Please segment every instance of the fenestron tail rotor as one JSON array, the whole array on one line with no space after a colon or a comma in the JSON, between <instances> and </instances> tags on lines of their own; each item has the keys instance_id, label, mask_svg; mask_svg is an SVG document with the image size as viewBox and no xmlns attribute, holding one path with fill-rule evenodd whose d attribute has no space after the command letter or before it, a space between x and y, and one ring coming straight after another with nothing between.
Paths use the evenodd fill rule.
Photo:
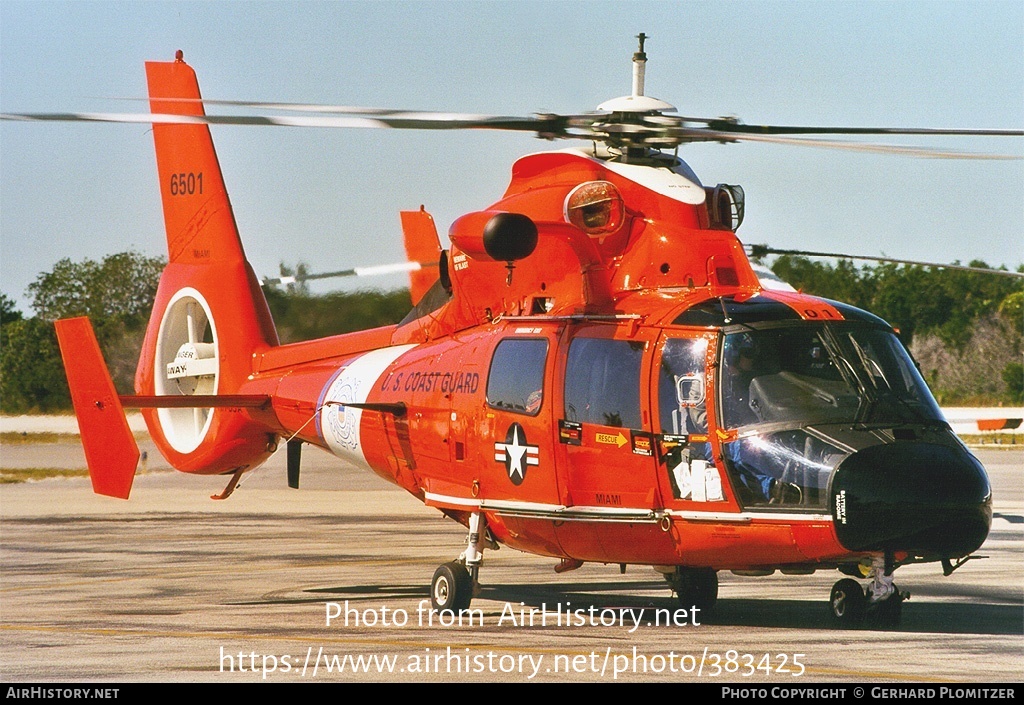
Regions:
<instances>
[{"instance_id":1,"label":"fenestron tail rotor","mask_svg":"<svg viewBox=\"0 0 1024 705\"><path fill-rule=\"evenodd\" d=\"M155 394L195 397L214 395L218 392L219 363L218 336L209 304L197 290L186 287L176 293L167 307L160 323L154 367ZM180 453L189 453L196 449L205 437L212 416L212 408L187 407L183 408L161 408L158 413L165 436L173 448Z\"/></svg>"}]
</instances>

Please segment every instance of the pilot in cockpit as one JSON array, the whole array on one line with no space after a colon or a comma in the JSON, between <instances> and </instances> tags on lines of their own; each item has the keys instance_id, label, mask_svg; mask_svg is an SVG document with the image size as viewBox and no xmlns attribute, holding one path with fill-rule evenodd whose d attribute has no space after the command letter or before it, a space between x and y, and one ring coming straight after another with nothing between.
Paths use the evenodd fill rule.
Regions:
<instances>
[{"instance_id":1,"label":"pilot in cockpit","mask_svg":"<svg viewBox=\"0 0 1024 705\"><path fill-rule=\"evenodd\" d=\"M724 363L723 390L723 420L728 427L739 427L758 421L757 415L750 406L750 383L759 372L759 349L756 341L751 335L745 334L726 336L723 354Z\"/></svg>"},{"instance_id":2,"label":"pilot in cockpit","mask_svg":"<svg viewBox=\"0 0 1024 705\"><path fill-rule=\"evenodd\" d=\"M727 428L743 427L761 421L756 401L752 404L751 384L757 376L778 372L775 351L768 341L748 333L726 336L723 353L723 421ZM800 502L801 492L795 484L781 481L770 469L776 464L763 454L755 443L735 442L727 445L725 456L743 489L742 494L755 503L767 502L773 504Z\"/></svg>"}]
</instances>

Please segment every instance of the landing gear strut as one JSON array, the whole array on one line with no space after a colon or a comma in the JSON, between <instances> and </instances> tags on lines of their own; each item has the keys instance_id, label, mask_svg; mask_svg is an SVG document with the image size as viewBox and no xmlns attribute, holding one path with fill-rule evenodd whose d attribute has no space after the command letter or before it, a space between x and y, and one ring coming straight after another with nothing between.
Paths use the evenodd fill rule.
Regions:
<instances>
[{"instance_id":1,"label":"landing gear strut","mask_svg":"<svg viewBox=\"0 0 1024 705\"><path fill-rule=\"evenodd\" d=\"M478 580L479 568L483 558L483 551L488 542L486 536L486 522L484 516L477 511L470 515L467 547L459 559L439 566L435 572L431 584L431 603L434 610L439 611L449 610L456 613L469 608L473 597L477 593L479 585Z\"/></svg>"}]
</instances>

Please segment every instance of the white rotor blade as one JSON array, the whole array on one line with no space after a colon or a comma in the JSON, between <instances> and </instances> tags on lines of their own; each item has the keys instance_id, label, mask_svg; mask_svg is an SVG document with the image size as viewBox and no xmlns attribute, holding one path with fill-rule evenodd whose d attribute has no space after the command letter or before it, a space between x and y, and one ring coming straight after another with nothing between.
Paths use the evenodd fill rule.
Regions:
<instances>
[{"instance_id":1,"label":"white rotor blade","mask_svg":"<svg viewBox=\"0 0 1024 705\"><path fill-rule=\"evenodd\" d=\"M195 104L207 106L221 106L259 108L267 110L337 114L366 115L397 115L408 111L369 107L315 104L278 102L182 98L113 98L112 100L139 102L147 102L154 101L170 103Z\"/></svg>"},{"instance_id":2,"label":"white rotor blade","mask_svg":"<svg viewBox=\"0 0 1024 705\"><path fill-rule=\"evenodd\" d=\"M437 262L426 263L415 261L365 267L358 267L349 269L323 273L299 274L274 278L265 278L261 281L263 286L274 285L285 285L314 280L355 276L372 276L414 271L418 271L426 267L437 267Z\"/></svg>"},{"instance_id":3,"label":"white rotor blade","mask_svg":"<svg viewBox=\"0 0 1024 705\"><path fill-rule=\"evenodd\" d=\"M199 342L196 328L196 324L194 312L194 304L189 302L186 306L187 328L187 335L188 343L195 345L198 341Z\"/></svg>"},{"instance_id":4,"label":"white rotor blade","mask_svg":"<svg viewBox=\"0 0 1024 705\"><path fill-rule=\"evenodd\" d=\"M409 113L396 114L390 113L375 117L363 116L266 116L222 115L191 115L144 113L0 113L0 119L15 121L48 121L171 124L241 125L331 128L358 128L431 129L442 130L465 129L487 129L538 132L547 132L552 125L549 119L537 117L510 117L453 113Z\"/></svg>"},{"instance_id":5,"label":"white rotor blade","mask_svg":"<svg viewBox=\"0 0 1024 705\"><path fill-rule=\"evenodd\" d=\"M733 142L750 141L842 150L898 155L925 158L988 160L1019 160L1024 159L1023 155L1009 155L978 153L903 146L850 142L809 138L797 138L772 135L754 135L696 129L684 131L695 136L705 136L711 141Z\"/></svg>"}]
</instances>

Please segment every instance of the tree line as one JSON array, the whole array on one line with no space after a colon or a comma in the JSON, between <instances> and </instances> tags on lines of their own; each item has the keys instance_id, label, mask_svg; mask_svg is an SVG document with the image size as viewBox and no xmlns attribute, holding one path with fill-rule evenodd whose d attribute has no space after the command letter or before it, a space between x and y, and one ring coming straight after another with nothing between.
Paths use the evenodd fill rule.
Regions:
<instances>
[{"instance_id":1,"label":"tree line","mask_svg":"<svg viewBox=\"0 0 1024 705\"><path fill-rule=\"evenodd\" d=\"M0 293L0 412L9 414L58 412L72 409L53 321L59 318L89 316L115 385L120 394L133 394L134 376L150 312L165 259L161 257L147 257L133 251L111 255L98 262L88 259L78 262L62 258L50 272L41 273L25 292L31 303L31 316L18 310L12 297ZM399 322L412 307L408 291L311 294L305 286L264 290L282 342L286 343Z\"/></svg>"},{"instance_id":2,"label":"tree line","mask_svg":"<svg viewBox=\"0 0 1024 705\"><path fill-rule=\"evenodd\" d=\"M790 255L777 259L771 267L780 277L804 292L846 302L877 314L897 327L941 404L1018 404L1024 402L1024 283L1019 279L935 268L891 265L857 267L845 260L832 265ZM164 259L125 251L97 261L61 259L50 272L41 273L27 290L33 316L19 311L11 298L0 293L0 410L4 413L45 413L70 409L70 399L52 322L59 318L90 316L118 392L132 394L135 368ZM282 342L291 342L395 323L403 318L411 306L407 289L314 295L301 285L265 291Z\"/></svg>"},{"instance_id":3,"label":"tree line","mask_svg":"<svg viewBox=\"0 0 1024 705\"><path fill-rule=\"evenodd\" d=\"M795 256L782 256L773 263L772 271L802 292L843 301L876 314L896 327L940 403L951 405L1021 404L1024 400L1024 279L954 269L890 264L857 267L847 259L831 264ZM971 261L970 266L988 269L983 261Z\"/></svg>"}]
</instances>

